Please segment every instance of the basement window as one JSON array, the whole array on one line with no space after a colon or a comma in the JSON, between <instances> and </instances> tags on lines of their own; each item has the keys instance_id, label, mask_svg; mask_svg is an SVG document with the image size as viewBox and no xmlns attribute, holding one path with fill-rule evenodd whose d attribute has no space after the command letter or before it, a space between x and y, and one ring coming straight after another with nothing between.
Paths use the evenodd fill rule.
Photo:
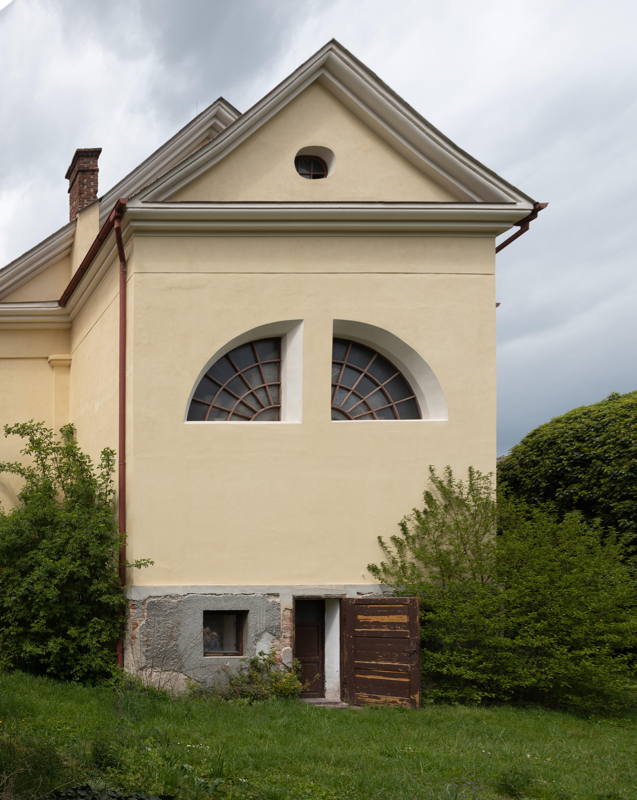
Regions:
<instances>
[{"instance_id":1,"label":"basement window","mask_svg":"<svg viewBox=\"0 0 637 800\"><path fill-rule=\"evenodd\" d=\"M243 655L245 624L247 616L247 611L203 611L203 656L212 656Z\"/></svg>"}]
</instances>

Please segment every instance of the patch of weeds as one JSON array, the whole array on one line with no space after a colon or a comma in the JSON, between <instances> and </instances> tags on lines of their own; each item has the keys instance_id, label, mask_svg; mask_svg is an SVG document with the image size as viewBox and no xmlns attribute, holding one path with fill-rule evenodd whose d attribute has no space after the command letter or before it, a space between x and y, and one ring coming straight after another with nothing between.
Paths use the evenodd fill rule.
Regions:
<instances>
[{"instance_id":1,"label":"patch of weeds","mask_svg":"<svg viewBox=\"0 0 637 800\"><path fill-rule=\"evenodd\" d=\"M516 768L512 768L502 773L497 781L496 786L497 791L507 797L518 799L524 798L534 782L534 778L528 770Z\"/></svg>"},{"instance_id":2,"label":"patch of weeds","mask_svg":"<svg viewBox=\"0 0 637 800\"><path fill-rule=\"evenodd\" d=\"M41 796L55 786L68 781L73 777L54 747L49 742L24 737L20 738L4 736L0 737L0 785L3 797Z\"/></svg>"},{"instance_id":3,"label":"patch of weeds","mask_svg":"<svg viewBox=\"0 0 637 800\"><path fill-rule=\"evenodd\" d=\"M593 800L625 800L625 796L619 793L614 791L605 792L594 795Z\"/></svg>"},{"instance_id":4,"label":"patch of weeds","mask_svg":"<svg viewBox=\"0 0 637 800\"><path fill-rule=\"evenodd\" d=\"M440 796L442 800L477 800L481 795L481 791L482 787L475 781L463 780L459 780L446 785L444 789L444 793Z\"/></svg>"},{"instance_id":5,"label":"patch of weeds","mask_svg":"<svg viewBox=\"0 0 637 800\"><path fill-rule=\"evenodd\" d=\"M123 755L123 748L121 744L109 737L105 737L94 740L91 745L90 756L90 764L94 767L99 770L117 769L122 765Z\"/></svg>"},{"instance_id":6,"label":"patch of weeds","mask_svg":"<svg viewBox=\"0 0 637 800\"><path fill-rule=\"evenodd\" d=\"M251 702L264 700L272 698L297 698L303 689L303 685L298 676L298 665L296 664L291 668L279 662L273 649L268 653L261 651L255 656L244 661L240 672L229 677L227 694L228 698L242 698Z\"/></svg>"},{"instance_id":7,"label":"patch of weeds","mask_svg":"<svg viewBox=\"0 0 637 800\"><path fill-rule=\"evenodd\" d=\"M173 796L169 795L152 795L135 792L131 793L123 793L109 789L97 789L87 785L79 786L55 790L47 796L46 800L174 800Z\"/></svg>"}]
</instances>

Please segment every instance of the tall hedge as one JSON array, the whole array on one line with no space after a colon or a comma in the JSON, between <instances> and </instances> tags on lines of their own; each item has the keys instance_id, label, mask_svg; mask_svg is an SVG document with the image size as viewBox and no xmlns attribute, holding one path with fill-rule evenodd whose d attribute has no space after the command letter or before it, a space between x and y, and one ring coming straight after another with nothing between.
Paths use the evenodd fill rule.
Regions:
<instances>
[{"instance_id":1,"label":"tall hedge","mask_svg":"<svg viewBox=\"0 0 637 800\"><path fill-rule=\"evenodd\" d=\"M116 570L119 539L114 518L112 477L114 453L105 449L97 466L79 448L71 424L61 428L59 437L41 423L28 422L5 427L5 434L23 438L25 462L0 463L0 471L17 475L23 480L17 507L0 513L0 669L16 668L61 679L93 683L111 675L115 667L115 643L121 632L125 601Z\"/></svg>"},{"instance_id":2,"label":"tall hedge","mask_svg":"<svg viewBox=\"0 0 637 800\"><path fill-rule=\"evenodd\" d=\"M378 539L383 561L367 566L373 577L400 593L420 597L421 616L423 700L478 703L510 701L539 703L551 706L600 711L630 703L635 684L634 657L628 649L637 645L637 599L635 578L630 566L624 562L621 544L573 511L559 518L549 511L504 497L496 506L491 478L470 468L467 481L456 479L448 467L442 477L430 468L430 484L423 496L423 505L404 518L393 536Z\"/></svg>"},{"instance_id":3,"label":"tall hedge","mask_svg":"<svg viewBox=\"0 0 637 800\"><path fill-rule=\"evenodd\" d=\"M598 518L604 528L613 528L631 541L633 551L637 550L637 390L623 395L614 393L599 403L574 409L533 430L500 461L498 468L498 480L506 491L533 504L550 502L561 515L573 510L581 511L588 520Z\"/></svg>"}]
</instances>

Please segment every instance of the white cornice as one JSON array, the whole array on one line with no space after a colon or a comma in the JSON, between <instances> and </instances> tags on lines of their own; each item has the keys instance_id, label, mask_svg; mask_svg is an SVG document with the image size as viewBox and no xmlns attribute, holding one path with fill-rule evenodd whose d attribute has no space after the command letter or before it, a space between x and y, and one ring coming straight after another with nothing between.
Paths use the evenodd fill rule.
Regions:
<instances>
[{"instance_id":1,"label":"white cornice","mask_svg":"<svg viewBox=\"0 0 637 800\"><path fill-rule=\"evenodd\" d=\"M46 302L0 303L0 329L41 328L70 328L70 317L68 311L60 306L56 301Z\"/></svg>"},{"instance_id":2,"label":"white cornice","mask_svg":"<svg viewBox=\"0 0 637 800\"><path fill-rule=\"evenodd\" d=\"M241 114L223 98L218 99L192 120L106 193L101 199L100 214L100 223L103 223L117 200L123 197L131 198L151 182L157 179L197 149L216 137Z\"/></svg>"},{"instance_id":3,"label":"white cornice","mask_svg":"<svg viewBox=\"0 0 637 800\"><path fill-rule=\"evenodd\" d=\"M461 149L423 118L388 87L373 73L337 42L332 40L255 105L236 120L212 142L172 169L140 194L143 200L160 201L165 200L196 178L231 152L316 80L329 89L360 118L407 158L467 201L528 203L532 206L532 199L505 181Z\"/></svg>"},{"instance_id":4,"label":"white cornice","mask_svg":"<svg viewBox=\"0 0 637 800\"><path fill-rule=\"evenodd\" d=\"M8 294L32 278L55 261L65 257L71 252L75 231L75 221L66 225L0 270L0 299Z\"/></svg>"},{"instance_id":5,"label":"white cornice","mask_svg":"<svg viewBox=\"0 0 637 800\"><path fill-rule=\"evenodd\" d=\"M126 227L134 233L208 234L217 232L238 233L363 233L367 234L388 233L459 233L495 236L507 230L531 211L532 204L440 203L153 203L137 202L128 205L125 221Z\"/></svg>"}]
</instances>

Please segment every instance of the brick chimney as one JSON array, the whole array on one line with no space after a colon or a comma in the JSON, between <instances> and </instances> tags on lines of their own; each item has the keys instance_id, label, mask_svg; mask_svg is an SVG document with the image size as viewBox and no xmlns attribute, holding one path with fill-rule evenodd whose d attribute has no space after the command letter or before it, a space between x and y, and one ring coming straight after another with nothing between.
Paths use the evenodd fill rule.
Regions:
<instances>
[{"instance_id":1,"label":"brick chimney","mask_svg":"<svg viewBox=\"0 0 637 800\"><path fill-rule=\"evenodd\" d=\"M70 221L74 220L82 209L94 202L97 198L98 188L98 168L97 164L102 148L85 148L76 150L70 165L64 177L69 180L69 203Z\"/></svg>"}]
</instances>

